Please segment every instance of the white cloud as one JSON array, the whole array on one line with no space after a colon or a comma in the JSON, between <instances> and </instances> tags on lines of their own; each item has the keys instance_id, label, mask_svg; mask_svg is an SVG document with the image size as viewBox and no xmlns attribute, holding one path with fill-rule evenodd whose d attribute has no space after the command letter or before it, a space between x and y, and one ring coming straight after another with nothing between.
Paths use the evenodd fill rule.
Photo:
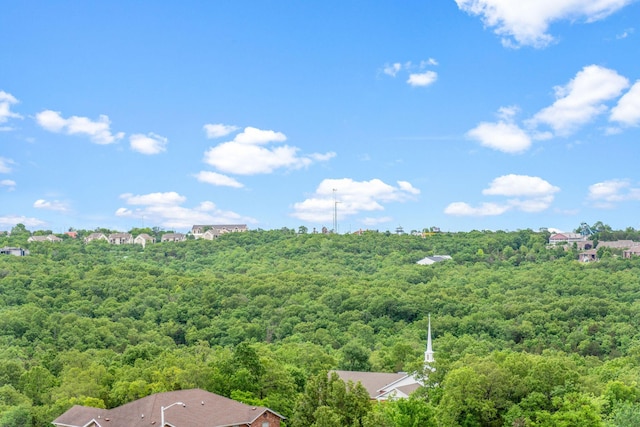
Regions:
<instances>
[{"instance_id":1,"label":"white cloud","mask_svg":"<svg viewBox=\"0 0 640 427\"><path fill-rule=\"evenodd\" d=\"M5 216L0 216L0 226L14 226L18 224L22 224L28 227L32 227L41 226L47 223L36 218L22 216L12 215Z\"/></svg>"},{"instance_id":2,"label":"white cloud","mask_svg":"<svg viewBox=\"0 0 640 427\"><path fill-rule=\"evenodd\" d=\"M43 199L39 199L34 202L33 206L34 208L50 210L64 212L68 211L68 207L66 203L56 200L52 201L48 201Z\"/></svg>"},{"instance_id":3,"label":"white cloud","mask_svg":"<svg viewBox=\"0 0 640 427\"><path fill-rule=\"evenodd\" d=\"M120 132L114 135L110 132L110 121L107 115L100 115L97 121L93 121L86 117L72 116L67 119L63 118L60 112L49 110L44 110L36 115L36 120L39 125L50 132L63 133L71 135L87 135L95 144L111 144L124 137L124 133Z\"/></svg>"},{"instance_id":4,"label":"white cloud","mask_svg":"<svg viewBox=\"0 0 640 427\"><path fill-rule=\"evenodd\" d=\"M203 127L206 133L207 138L211 139L225 136L237 130L239 128L236 126L220 124L205 124Z\"/></svg>"},{"instance_id":5,"label":"white cloud","mask_svg":"<svg viewBox=\"0 0 640 427\"><path fill-rule=\"evenodd\" d=\"M9 191L13 191L17 185L15 181L7 179L3 179L5 180L0 180L0 186L7 187L8 192Z\"/></svg>"},{"instance_id":6,"label":"white cloud","mask_svg":"<svg viewBox=\"0 0 640 427\"><path fill-rule=\"evenodd\" d=\"M175 192L157 192L144 195L134 195L130 193L125 193L120 196L121 199L124 199L127 204L134 205L155 205L170 206L182 204L187 198Z\"/></svg>"},{"instance_id":7,"label":"white cloud","mask_svg":"<svg viewBox=\"0 0 640 427\"><path fill-rule=\"evenodd\" d=\"M618 103L611 111L610 120L621 123L627 126L638 126L640 123L640 80L635 82L635 83L628 92L619 99Z\"/></svg>"},{"instance_id":8,"label":"white cloud","mask_svg":"<svg viewBox=\"0 0 640 427\"><path fill-rule=\"evenodd\" d=\"M534 126L541 123L549 125L557 134L565 136L570 134L582 125L588 122L598 115L606 111L607 107L602 103L618 96L630 84L625 77L619 75L616 71L595 65L591 65L583 68L567 85L554 88L557 100L550 106L540 111L529 121Z\"/></svg>"},{"instance_id":9,"label":"white cloud","mask_svg":"<svg viewBox=\"0 0 640 427\"><path fill-rule=\"evenodd\" d=\"M395 77L402 67L401 63L394 63L390 65L389 64L385 65L383 69L384 74L391 75L389 76Z\"/></svg>"},{"instance_id":10,"label":"white cloud","mask_svg":"<svg viewBox=\"0 0 640 427\"><path fill-rule=\"evenodd\" d=\"M552 185L545 180L539 177L510 174L495 178L491 183L488 188L483 190L482 194L487 195L510 196L517 196L538 197L551 195L561 190L557 187Z\"/></svg>"},{"instance_id":11,"label":"white cloud","mask_svg":"<svg viewBox=\"0 0 640 427\"><path fill-rule=\"evenodd\" d=\"M375 218L371 217L367 217L365 218L361 221L363 225L370 226L374 226L380 224L391 222L394 219L388 216L383 216L385 217L377 217Z\"/></svg>"},{"instance_id":12,"label":"white cloud","mask_svg":"<svg viewBox=\"0 0 640 427\"><path fill-rule=\"evenodd\" d=\"M123 217L144 218L146 222L157 224L169 228L184 229L189 228L194 224L256 223L255 219L248 217L244 217L234 212L221 210L212 202L206 201L193 208L181 206L187 198L174 192L154 193L144 195L134 195L127 193L120 196L129 205L137 205L142 207L132 209L123 207L116 209L115 216Z\"/></svg>"},{"instance_id":13,"label":"white cloud","mask_svg":"<svg viewBox=\"0 0 640 427\"><path fill-rule=\"evenodd\" d=\"M4 91L0 91L0 123L5 123L11 118L23 118L20 114L15 113L11 111L11 105L16 104L19 102L14 96Z\"/></svg>"},{"instance_id":14,"label":"white cloud","mask_svg":"<svg viewBox=\"0 0 640 427\"><path fill-rule=\"evenodd\" d=\"M284 142L287 138L283 133L270 130L263 130L253 127L246 127L242 132L236 135L233 141L234 142L242 144L250 144L252 145L257 144L266 144L270 142Z\"/></svg>"},{"instance_id":15,"label":"white cloud","mask_svg":"<svg viewBox=\"0 0 640 427\"><path fill-rule=\"evenodd\" d=\"M208 171L201 171L195 175L196 179L201 182L208 183L217 186L227 186L237 188L241 188L245 186L233 178L225 175L214 172Z\"/></svg>"},{"instance_id":16,"label":"white cloud","mask_svg":"<svg viewBox=\"0 0 640 427\"><path fill-rule=\"evenodd\" d=\"M134 134L129 137L131 149L140 153L149 155L158 154L165 151L168 143L168 139L154 133L149 133L148 135L140 134Z\"/></svg>"},{"instance_id":17,"label":"white cloud","mask_svg":"<svg viewBox=\"0 0 640 427\"><path fill-rule=\"evenodd\" d=\"M248 126L231 141L222 143L206 151L204 155L204 162L223 172L242 175L249 175L270 173L280 168L297 169L309 166L315 161L324 161L334 157L336 153L316 153L306 156L298 155L299 148L286 145L270 148L262 146L270 142L282 142L286 140L286 136L282 133L269 130L262 130Z\"/></svg>"},{"instance_id":18,"label":"white cloud","mask_svg":"<svg viewBox=\"0 0 640 427\"><path fill-rule=\"evenodd\" d=\"M511 208L506 205L502 205L494 203L484 203L475 208L464 202L455 202L450 204L445 208L444 213L455 216L494 216L503 214Z\"/></svg>"},{"instance_id":19,"label":"white cloud","mask_svg":"<svg viewBox=\"0 0 640 427\"><path fill-rule=\"evenodd\" d=\"M640 187L633 187L630 181L625 179L615 179L601 182L589 186L589 190L588 199L595 201L595 207L606 208L610 208L614 207L616 203L627 201L636 201L640 200Z\"/></svg>"},{"instance_id":20,"label":"white cloud","mask_svg":"<svg viewBox=\"0 0 640 427\"><path fill-rule=\"evenodd\" d=\"M480 16L486 27L493 28L495 33L501 37L504 46L514 47L525 45L541 48L546 46L555 39L547 32L550 24L557 21L566 20L571 21L582 20L586 22L594 22L602 19L633 2L633 0L595 0L591 1L573 0L456 0L459 9L473 15Z\"/></svg>"},{"instance_id":21,"label":"white cloud","mask_svg":"<svg viewBox=\"0 0 640 427\"><path fill-rule=\"evenodd\" d=\"M407 83L412 86L419 86L424 87L432 84L436 81L438 76L436 72L430 70L423 73L416 73L410 74Z\"/></svg>"},{"instance_id":22,"label":"white cloud","mask_svg":"<svg viewBox=\"0 0 640 427\"><path fill-rule=\"evenodd\" d=\"M406 181L399 181L397 188L378 179L373 179L369 181L355 181L349 178L343 179L326 179L321 182L312 196L306 200L294 204L292 216L299 219L312 222L330 221L333 217L335 203L338 203L337 211L340 219L363 212L380 211L384 210L383 203L400 202L411 200L420 192Z\"/></svg>"},{"instance_id":23,"label":"white cloud","mask_svg":"<svg viewBox=\"0 0 640 427\"><path fill-rule=\"evenodd\" d=\"M481 145L507 153L520 153L525 151L531 147L531 138L527 133L514 123L500 121L496 123L482 122L479 125L467 132L467 136L475 140L479 141Z\"/></svg>"},{"instance_id":24,"label":"white cloud","mask_svg":"<svg viewBox=\"0 0 640 427\"><path fill-rule=\"evenodd\" d=\"M496 216L511 210L517 210L530 213L535 212L540 212L549 208L554 199L554 194L561 189L552 185L544 179L538 177L510 174L495 178L486 189L481 192L485 195L511 197L505 201L500 203L487 202L482 204L478 207L474 207L465 202L455 202L448 205L443 211L447 214L457 216Z\"/></svg>"},{"instance_id":25,"label":"white cloud","mask_svg":"<svg viewBox=\"0 0 640 427\"><path fill-rule=\"evenodd\" d=\"M15 163L12 159L4 158L5 157L0 157L0 173L9 173L12 171L12 167Z\"/></svg>"}]
</instances>

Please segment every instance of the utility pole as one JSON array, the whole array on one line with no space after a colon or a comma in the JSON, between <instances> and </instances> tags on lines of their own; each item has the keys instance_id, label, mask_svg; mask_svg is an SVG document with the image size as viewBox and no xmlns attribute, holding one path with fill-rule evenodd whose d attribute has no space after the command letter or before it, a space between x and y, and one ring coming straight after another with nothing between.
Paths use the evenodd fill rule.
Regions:
<instances>
[{"instance_id":1,"label":"utility pole","mask_svg":"<svg viewBox=\"0 0 640 427\"><path fill-rule=\"evenodd\" d=\"M337 206L338 202L336 198L336 195L337 189L334 188L333 191L334 206L333 221L333 232L337 234L338 230L337 217Z\"/></svg>"}]
</instances>

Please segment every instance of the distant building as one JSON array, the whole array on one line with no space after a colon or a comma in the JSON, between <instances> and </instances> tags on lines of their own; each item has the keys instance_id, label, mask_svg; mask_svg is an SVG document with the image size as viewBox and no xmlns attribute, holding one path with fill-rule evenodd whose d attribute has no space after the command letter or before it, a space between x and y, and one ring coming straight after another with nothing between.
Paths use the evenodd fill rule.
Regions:
<instances>
[{"instance_id":1,"label":"distant building","mask_svg":"<svg viewBox=\"0 0 640 427\"><path fill-rule=\"evenodd\" d=\"M161 242L176 242L185 241L186 239L186 235L182 233L165 233L167 234L163 234L161 238Z\"/></svg>"},{"instance_id":2,"label":"distant building","mask_svg":"<svg viewBox=\"0 0 640 427\"><path fill-rule=\"evenodd\" d=\"M108 242L109 240L105 234L95 232L97 233L92 233L86 237L85 236L84 242L87 243L94 241L101 240L107 241Z\"/></svg>"},{"instance_id":3,"label":"distant building","mask_svg":"<svg viewBox=\"0 0 640 427\"><path fill-rule=\"evenodd\" d=\"M188 389L154 394L111 409L104 409L75 405L53 421L52 424L58 427L147 427L152 426L165 427L279 427L285 417L266 407L247 405L219 395L200 389Z\"/></svg>"},{"instance_id":4,"label":"distant building","mask_svg":"<svg viewBox=\"0 0 640 427\"><path fill-rule=\"evenodd\" d=\"M191 234L197 239L202 238L212 240L220 236L220 235L232 232L244 232L248 230L248 229L246 224L232 224L228 225L195 225L192 227Z\"/></svg>"},{"instance_id":5,"label":"distant building","mask_svg":"<svg viewBox=\"0 0 640 427\"><path fill-rule=\"evenodd\" d=\"M133 241L134 244L141 244L144 248L146 244L151 244L155 243L155 238L152 237L145 233L142 233L135 237Z\"/></svg>"},{"instance_id":6,"label":"distant building","mask_svg":"<svg viewBox=\"0 0 640 427\"><path fill-rule=\"evenodd\" d=\"M21 248L13 247L3 247L1 248L0 249L0 254L6 255L23 256L29 255L29 251Z\"/></svg>"},{"instance_id":7,"label":"distant building","mask_svg":"<svg viewBox=\"0 0 640 427\"><path fill-rule=\"evenodd\" d=\"M432 256L428 256L416 262L417 264L422 265L429 265L440 262L453 259L452 258L452 257L448 255L436 255Z\"/></svg>"},{"instance_id":8,"label":"distant building","mask_svg":"<svg viewBox=\"0 0 640 427\"><path fill-rule=\"evenodd\" d=\"M587 241L587 236L577 233L558 233L552 234L549 238L549 245L567 244L571 244L575 242L580 242Z\"/></svg>"},{"instance_id":9,"label":"distant building","mask_svg":"<svg viewBox=\"0 0 640 427\"><path fill-rule=\"evenodd\" d=\"M133 244L134 240L132 235L129 233L113 233L108 236L108 240L110 244L120 245L123 244Z\"/></svg>"},{"instance_id":10,"label":"distant building","mask_svg":"<svg viewBox=\"0 0 640 427\"><path fill-rule=\"evenodd\" d=\"M52 234L45 236L32 236L27 239L28 242L60 242L64 239L62 239Z\"/></svg>"}]
</instances>

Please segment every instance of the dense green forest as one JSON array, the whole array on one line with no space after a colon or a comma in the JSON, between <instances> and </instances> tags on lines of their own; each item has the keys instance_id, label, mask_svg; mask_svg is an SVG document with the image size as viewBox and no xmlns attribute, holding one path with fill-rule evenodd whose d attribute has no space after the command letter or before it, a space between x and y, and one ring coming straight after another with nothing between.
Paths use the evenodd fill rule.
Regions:
<instances>
[{"instance_id":1,"label":"dense green forest","mask_svg":"<svg viewBox=\"0 0 640 427\"><path fill-rule=\"evenodd\" d=\"M0 256L0 426L44 426L74 404L111 408L159 391L198 387L251 404L265 405L287 417L287 427L356 426L364 427L473 426L640 426L640 257L625 260L609 250L598 263L578 263L575 249L547 248L548 231L437 233L424 237L365 231L362 235L304 234L285 229L227 234L214 241L196 240L139 245L118 245L67 238L62 242L27 243L28 231L0 237L0 246L20 246L30 249L29 257ZM330 369L421 372L430 313L436 362L425 387L407 400L372 405L362 388L326 374ZM424 256L450 254L453 260L426 266L415 264ZM629 228L624 236L636 237Z\"/></svg>"}]
</instances>

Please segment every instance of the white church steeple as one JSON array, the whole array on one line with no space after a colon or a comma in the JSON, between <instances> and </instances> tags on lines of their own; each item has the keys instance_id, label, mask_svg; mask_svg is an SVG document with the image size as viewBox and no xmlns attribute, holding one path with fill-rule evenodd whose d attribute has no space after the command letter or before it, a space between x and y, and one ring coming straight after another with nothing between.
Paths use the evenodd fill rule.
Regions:
<instances>
[{"instance_id":1,"label":"white church steeple","mask_svg":"<svg viewBox=\"0 0 640 427\"><path fill-rule=\"evenodd\" d=\"M424 358L425 364L429 364L435 361L434 357L434 353L432 349L431 325L430 322L430 314L429 312L428 319L428 330L427 347L426 349Z\"/></svg>"}]
</instances>

